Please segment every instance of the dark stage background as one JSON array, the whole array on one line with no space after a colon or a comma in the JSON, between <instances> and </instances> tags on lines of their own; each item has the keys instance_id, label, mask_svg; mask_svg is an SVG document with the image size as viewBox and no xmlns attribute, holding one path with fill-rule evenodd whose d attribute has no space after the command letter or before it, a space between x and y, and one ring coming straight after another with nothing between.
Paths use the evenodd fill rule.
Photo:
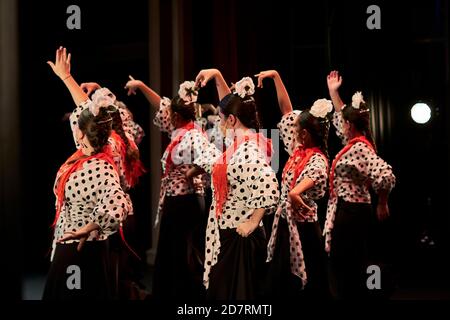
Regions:
<instances>
[{"instance_id":1,"label":"dark stage background","mask_svg":"<svg viewBox=\"0 0 450 320\"><path fill-rule=\"evenodd\" d=\"M332 70L339 70L345 79L341 94L347 102L356 90L361 90L371 105L375 136L380 155L392 165L397 178L397 185L390 198L392 219L384 224L373 224L374 261L384 266L387 290L448 291L450 284L445 257L450 248L449 189L449 135L450 123L449 100L448 2L444 0L423 0L412 3L388 1L338 1L324 0L287 2L187 0L174 1L21 1L17 3L18 105L1 105L3 118L10 107L18 111L17 126L2 131L2 145L13 136L19 140L14 150L21 160L13 163L2 160L2 194L1 226L6 246L13 244L8 256L1 259L2 268L11 273L11 287L18 288L17 281L29 274L46 272L48 265L46 254L50 245L50 226L54 213L53 183L57 168L74 150L69 124L61 118L74 107L69 93L45 62L54 59L54 50L62 44L72 53L72 73L79 82L95 81L113 90L129 107L147 134L141 145L141 153L149 172L132 194L138 222L136 245L142 255L154 245L151 223L154 200L150 195L159 191L150 176L158 174L160 149L152 138L150 108L142 95L128 98L123 87L130 74L148 83L165 96L173 96L180 81L193 79L200 69L217 67L229 83L267 69L278 69L285 83L295 107L300 109L309 107L315 99L328 96L325 76ZM266 83L265 89L255 94L265 128L275 128L280 117L273 85ZM415 124L409 114L411 106L418 101L428 102L432 109L432 120L426 125ZM67 7L73 3L81 7L81 30L66 29ZM368 30L366 8L373 3L381 7L381 30ZM218 103L213 87L207 87L200 95L200 101ZM340 146L332 131L330 143L331 155L335 154ZM434 245L421 242L424 231L432 237ZM7 149L2 149L2 159L8 156ZM281 157L284 164L286 156L283 150ZM2 41L2 52L8 52ZM15 175L5 174L10 169Z\"/></svg>"}]
</instances>

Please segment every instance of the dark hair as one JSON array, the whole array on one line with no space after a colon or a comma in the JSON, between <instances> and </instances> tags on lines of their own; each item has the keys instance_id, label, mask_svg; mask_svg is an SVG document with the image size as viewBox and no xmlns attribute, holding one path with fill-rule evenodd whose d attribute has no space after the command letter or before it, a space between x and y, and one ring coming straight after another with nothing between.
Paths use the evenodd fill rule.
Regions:
<instances>
[{"instance_id":1,"label":"dark hair","mask_svg":"<svg viewBox=\"0 0 450 320\"><path fill-rule=\"evenodd\" d=\"M246 127L250 129L258 130L261 128L257 109L255 101L253 98L248 96L244 98L234 94L229 94L223 98L219 105L221 111L227 118L229 115L233 115L238 118L241 123Z\"/></svg>"},{"instance_id":2,"label":"dark hair","mask_svg":"<svg viewBox=\"0 0 450 320\"><path fill-rule=\"evenodd\" d=\"M366 138L373 146L376 151L376 146L370 127L370 113L366 103L362 102L359 109L357 109L351 106L347 106L342 109L342 115L344 120L348 121L353 124L355 128L363 134Z\"/></svg>"},{"instance_id":3,"label":"dark hair","mask_svg":"<svg viewBox=\"0 0 450 320\"><path fill-rule=\"evenodd\" d=\"M110 115L106 108L101 107L98 114L99 115L95 116L87 109L83 110L80 115L78 119L78 126L81 131L85 134L90 144L94 150L94 154L100 153L107 144L112 128L112 120Z\"/></svg>"},{"instance_id":4,"label":"dark hair","mask_svg":"<svg viewBox=\"0 0 450 320\"><path fill-rule=\"evenodd\" d=\"M303 129L307 130L311 137L315 146L319 147L320 150L324 153L327 158L329 158L328 151L328 137L330 125L330 122L328 118L320 118L313 116L308 110L300 113L298 117L298 125Z\"/></svg>"},{"instance_id":5,"label":"dark hair","mask_svg":"<svg viewBox=\"0 0 450 320\"><path fill-rule=\"evenodd\" d=\"M171 101L171 111L180 115L183 120L187 121L191 121L195 120L195 108L193 103L187 103L177 95Z\"/></svg>"},{"instance_id":6,"label":"dark hair","mask_svg":"<svg viewBox=\"0 0 450 320\"><path fill-rule=\"evenodd\" d=\"M126 146L126 158L125 160L129 166L135 161L139 160L140 156L139 151L131 146L128 137L127 137L123 128L123 124L119 108L110 105L107 109L111 116L112 120L112 128L122 139Z\"/></svg>"}]
</instances>

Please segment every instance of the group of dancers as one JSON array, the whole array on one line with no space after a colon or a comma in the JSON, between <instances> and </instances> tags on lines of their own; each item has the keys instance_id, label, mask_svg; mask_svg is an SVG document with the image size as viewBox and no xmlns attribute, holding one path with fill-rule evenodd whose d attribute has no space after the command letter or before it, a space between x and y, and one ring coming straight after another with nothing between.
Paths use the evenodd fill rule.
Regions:
<instances>
[{"instance_id":1,"label":"group of dancers","mask_svg":"<svg viewBox=\"0 0 450 320\"><path fill-rule=\"evenodd\" d=\"M388 195L396 183L391 166L378 156L370 128L370 112L361 92L355 93L350 104L345 104L338 93L343 78L334 70L326 78L331 100L319 99L306 111L293 110L288 93L278 72L271 70L258 73L257 87L262 88L265 78L274 82L282 118L277 126L289 158L283 169L280 186L271 164L273 153L271 141L263 135L254 98L255 86L251 78L247 77L229 87L218 69L207 69L199 72L195 80L182 83L177 96L171 99L161 96L141 81L130 78L125 87L130 95L142 92L156 112L154 123L163 132L168 133L171 140L162 157L162 178L158 210L159 238L153 278L152 297L157 299L210 300L248 300L270 298L296 298L338 299L367 297L366 270L368 260L367 231L373 211L370 189L377 194L376 216L382 221L389 216ZM95 83L78 84L71 74L71 55L61 46L56 52L55 62L47 62L70 92L77 107L69 117L77 151L60 167L55 180L56 212L50 268L43 299L114 299L110 241L117 233L123 237L123 227L134 212L128 191L134 187L145 170L139 158L138 146L144 134L126 107L112 92ZM198 93L209 82L214 82L220 103L217 108L197 103ZM328 136L331 122L344 146L331 162L328 152ZM74 288L67 285L68 267L74 265L81 269L81 286ZM325 226L319 224L317 200L329 196ZM262 219L269 214L274 214L271 232L266 234ZM152 168L150 175L160 169Z\"/></svg>"}]
</instances>

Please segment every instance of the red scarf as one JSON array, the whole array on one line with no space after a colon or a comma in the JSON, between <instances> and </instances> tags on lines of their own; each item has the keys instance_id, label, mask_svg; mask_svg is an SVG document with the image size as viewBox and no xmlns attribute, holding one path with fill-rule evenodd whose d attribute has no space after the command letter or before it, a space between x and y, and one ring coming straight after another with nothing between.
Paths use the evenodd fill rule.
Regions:
<instances>
[{"instance_id":1,"label":"red scarf","mask_svg":"<svg viewBox=\"0 0 450 320\"><path fill-rule=\"evenodd\" d=\"M115 163L113 159L111 148L108 144L104 148L102 152L96 154L91 156L87 156L83 154L81 149L77 150L73 155L69 157L66 161L60 168L57 173L58 179L56 187L57 205L55 218L52 227L55 227L60 215L61 211L65 198L65 186L68 180L73 173L81 169L84 163L94 158L103 160L107 162L113 166L117 171Z\"/></svg>"},{"instance_id":2,"label":"red scarf","mask_svg":"<svg viewBox=\"0 0 450 320\"><path fill-rule=\"evenodd\" d=\"M306 165L313 155L317 153L321 155L326 159L326 158L322 151L318 147L304 149L303 146L299 146L294 152L287 162L283 171L282 180L284 181L287 173L294 170L294 176L291 182L290 189L292 190L295 186L297 180L300 175L303 171ZM296 163L300 160L300 161L297 165ZM328 166L328 161L326 161L326 162Z\"/></svg>"},{"instance_id":3,"label":"red scarf","mask_svg":"<svg viewBox=\"0 0 450 320\"><path fill-rule=\"evenodd\" d=\"M337 163L342 157L345 153L347 153L352 146L359 142L365 143L367 146L375 152L375 148L373 146L367 139L365 136L361 136L354 138L348 142L348 144L338 153L333 161L329 179L330 191L330 196L337 196L333 193L335 192L334 188L334 184L335 170Z\"/></svg>"},{"instance_id":4,"label":"red scarf","mask_svg":"<svg viewBox=\"0 0 450 320\"><path fill-rule=\"evenodd\" d=\"M259 147L259 141L265 143L266 153L266 159L269 164L272 154L272 146L271 139L267 139L265 136L260 133L255 133L253 134L247 135L240 139L235 139L234 143L230 146L216 162L213 166L212 171L212 180L214 188L214 194L216 210L216 217L219 219L222 213L223 205L225 204L228 194L227 165L233 155L240 145L242 143L251 140L256 141Z\"/></svg>"},{"instance_id":5,"label":"red scarf","mask_svg":"<svg viewBox=\"0 0 450 320\"><path fill-rule=\"evenodd\" d=\"M115 140L118 145L119 150L121 159L123 159L125 175L125 178L129 186L132 187L137 183L139 177L143 175L146 171L141 161L139 160L133 161L130 165L126 159L127 151L127 147L125 143L121 137L113 130L111 133L111 138ZM129 142L131 148L136 150L138 149L134 141L127 138Z\"/></svg>"},{"instance_id":6,"label":"red scarf","mask_svg":"<svg viewBox=\"0 0 450 320\"><path fill-rule=\"evenodd\" d=\"M169 173L172 168L173 164L172 153L174 149L181 141L188 131L195 129L196 129L203 133L203 130L199 127L192 121L182 127L177 129L179 131L177 135L174 139L172 139L171 143L167 146L166 151L168 154L165 165L165 169L164 172L163 177L166 177Z\"/></svg>"}]
</instances>

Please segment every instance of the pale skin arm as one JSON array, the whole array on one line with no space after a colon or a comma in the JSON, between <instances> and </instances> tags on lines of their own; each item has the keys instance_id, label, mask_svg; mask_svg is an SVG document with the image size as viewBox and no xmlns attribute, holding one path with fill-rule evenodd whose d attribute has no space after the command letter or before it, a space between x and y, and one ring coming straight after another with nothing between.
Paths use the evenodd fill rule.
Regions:
<instances>
[{"instance_id":1,"label":"pale skin arm","mask_svg":"<svg viewBox=\"0 0 450 320\"><path fill-rule=\"evenodd\" d=\"M243 237L248 237L259 225L265 213L265 209L263 208L259 208L254 211L252 215L247 221L242 223L236 228L236 232Z\"/></svg>"},{"instance_id":2,"label":"pale skin arm","mask_svg":"<svg viewBox=\"0 0 450 320\"><path fill-rule=\"evenodd\" d=\"M263 71L254 76L258 77L258 87L263 89L263 79L268 78L273 79L276 89L278 102L282 116L293 111L292 104L285 86L279 74L276 70L269 70L267 71Z\"/></svg>"},{"instance_id":3,"label":"pale skin arm","mask_svg":"<svg viewBox=\"0 0 450 320\"><path fill-rule=\"evenodd\" d=\"M344 104L339 94L338 90L342 83L342 77L340 76L338 71L332 71L327 77L327 84L329 91L330 96L336 111L338 112L341 111L342 107Z\"/></svg>"},{"instance_id":4,"label":"pale skin arm","mask_svg":"<svg viewBox=\"0 0 450 320\"><path fill-rule=\"evenodd\" d=\"M206 85L209 81L213 79L215 81L216 87L219 97L220 101L221 100L227 95L231 93L231 91L219 70L215 69L205 69L200 71L195 80L197 86L201 88L202 87L206 86Z\"/></svg>"},{"instance_id":5,"label":"pale skin arm","mask_svg":"<svg viewBox=\"0 0 450 320\"><path fill-rule=\"evenodd\" d=\"M128 96L136 94L136 90L140 90L153 108L156 110L158 110L160 106L161 98L159 94L158 94L144 83L140 80L136 80L130 75L129 77L130 79L125 86L125 89L129 90L128 91Z\"/></svg>"},{"instance_id":6,"label":"pale skin arm","mask_svg":"<svg viewBox=\"0 0 450 320\"><path fill-rule=\"evenodd\" d=\"M71 67L71 53L67 54L67 48L61 47L56 50L56 55L55 62L47 61L47 63L52 69L55 74L63 81L70 93L75 104L78 106L89 99L88 96L81 88L72 76L70 71Z\"/></svg>"},{"instance_id":7,"label":"pale skin arm","mask_svg":"<svg viewBox=\"0 0 450 320\"><path fill-rule=\"evenodd\" d=\"M308 218L299 212L301 208L305 208L309 211L310 211L314 210L312 208L306 205L301 196L301 194L314 187L314 182L313 180L309 178L305 178L298 184L289 192L288 196L291 202L291 204L294 210L298 210L300 215L304 218Z\"/></svg>"}]
</instances>

